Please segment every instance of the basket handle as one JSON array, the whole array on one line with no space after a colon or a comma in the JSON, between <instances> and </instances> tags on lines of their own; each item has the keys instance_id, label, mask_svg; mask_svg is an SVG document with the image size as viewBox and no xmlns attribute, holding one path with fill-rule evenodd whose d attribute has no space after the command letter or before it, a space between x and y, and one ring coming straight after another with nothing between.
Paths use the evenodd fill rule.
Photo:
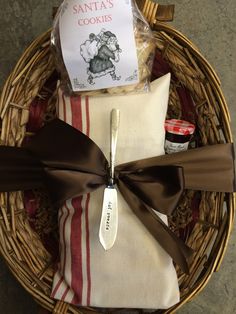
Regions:
<instances>
[{"instance_id":1,"label":"basket handle","mask_svg":"<svg viewBox=\"0 0 236 314\"><path fill-rule=\"evenodd\" d=\"M136 2L139 8L151 26L153 26L157 21L166 22L173 21L174 17L174 10L175 6L173 5L161 5L157 3L152 0L136 0Z\"/></svg>"}]
</instances>

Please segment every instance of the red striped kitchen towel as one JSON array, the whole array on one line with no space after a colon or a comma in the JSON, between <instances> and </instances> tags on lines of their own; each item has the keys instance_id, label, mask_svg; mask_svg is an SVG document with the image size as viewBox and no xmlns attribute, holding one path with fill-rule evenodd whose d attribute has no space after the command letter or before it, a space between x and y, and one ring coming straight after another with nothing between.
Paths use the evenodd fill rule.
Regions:
<instances>
[{"instance_id":1,"label":"red striped kitchen towel","mask_svg":"<svg viewBox=\"0 0 236 314\"><path fill-rule=\"evenodd\" d=\"M92 193L81 197L68 200L59 212L60 248L60 262L54 277L52 293L53 298L71 303L76 305L115 308L146 308L150 309L163 308L168 308L179 301L179 291L177 277L172 260L133 213L118 191L119 222L117 239L113 248L106 252L99 241L99 228L102 206L103 188ZM170 73L151 83L151 93L145 94L116 96L82 97L78 96L67 97L59 88L58 95L58 114L59 118L88 135L102 150L107 158L109 158L110 124L110 111L114 108L120 109L121 115L117 152L117 164L164 154L164 144L165 136L164 123L166 115L169 93ZM167 216L160 215L163 220L167 223Z\"/></svg>"}]
</instances>

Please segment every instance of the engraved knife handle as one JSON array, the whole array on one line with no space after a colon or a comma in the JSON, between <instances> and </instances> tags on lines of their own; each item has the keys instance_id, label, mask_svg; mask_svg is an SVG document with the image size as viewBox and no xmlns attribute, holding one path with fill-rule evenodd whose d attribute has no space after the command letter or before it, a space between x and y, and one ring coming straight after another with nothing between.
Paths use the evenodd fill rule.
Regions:
<instances>
[{"instance_id":1,"label":"engraved knife handle","mask_svg":"<svg viewBox=\"0 0 236 314\"><path fill-rule=\"evenodd\" d=\"M116 150L117 146L118 132L120 121L120 111L117 109L113 109L111 113L110 128L110 133L111 131L110 138L110 171L111 185L115 184L114 183L114 174L115 166Z\"/></svg>"}]
</instances>

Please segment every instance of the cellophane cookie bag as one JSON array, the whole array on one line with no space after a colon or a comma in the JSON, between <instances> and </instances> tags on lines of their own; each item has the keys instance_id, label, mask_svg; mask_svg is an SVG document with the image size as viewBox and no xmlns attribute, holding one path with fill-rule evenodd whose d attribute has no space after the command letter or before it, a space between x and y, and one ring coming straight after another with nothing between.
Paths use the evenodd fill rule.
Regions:
<instances>
[{"instance_id":1,"label":"cellophane cookie bag","mask_svg":"<svg viewBox=\"0 0 236 314\"><path fill-rule=\"evenodd\" d=\"M124 94L132 92L138 92L149 91L151 71L155 49L153 34L148 24L136 5L135 1L125 0L111 0L91 2L90 0L65 0L61 5L55 18L51 35L51 45L57 69L60 74L61 87L66 94L86 94L90 95L105 94Z\"/></svg>"}]
</instances>

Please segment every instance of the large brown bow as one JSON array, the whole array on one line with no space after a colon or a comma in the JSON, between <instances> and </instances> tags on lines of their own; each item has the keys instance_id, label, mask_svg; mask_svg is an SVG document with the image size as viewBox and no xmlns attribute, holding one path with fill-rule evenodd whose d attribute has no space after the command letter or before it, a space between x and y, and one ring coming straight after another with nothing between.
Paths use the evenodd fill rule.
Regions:
<instances>
[{"instance_id":1,"label":"large brown bow","mask_svg":"<svg viewBox=\"0 0 236 314\"><path fill-rule=\"evenodd\" d=\"M234 165L232 144L221 144L199 148L181 153L150 158L131 162L117 166L115 170L116 183L123 197L133 211L159 243L170 255L183 271L188 272L187 258L191 255L191 250L168 228L154 211L169 215L175 209L184 188L199 190L229 192L234 192ZM56 119L44 127L40 131L25 148L0 147L0 191L10 191L32 189L46 185L53 202L59 205L70 198L92 192L96 189L107 184L109 171L107 160L98 146L87 136L65 123Z\"/></svg>"}]
</instances>

